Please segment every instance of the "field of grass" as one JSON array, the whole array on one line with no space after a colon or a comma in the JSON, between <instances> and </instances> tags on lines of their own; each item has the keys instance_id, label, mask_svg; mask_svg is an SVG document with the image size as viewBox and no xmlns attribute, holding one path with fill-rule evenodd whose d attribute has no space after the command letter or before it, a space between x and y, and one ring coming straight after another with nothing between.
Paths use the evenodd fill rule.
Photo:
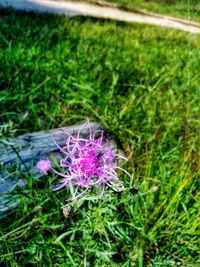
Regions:
<instances>
[{"instance_id":1,"label":"field of grass","mask_svg":"<svg viewBox=\"0 0 200 267\"><path fill-rule=\"evenodd\" d=\"M92 3L102 3L102 4L107 2L113 4L114 4L123 9L136 11L139 10L143 11L144 10L167 15L175 16L183 18L195 20L199 21L200 19L200 4L199 0L145 0L108 0L104 1L94 0L83 0Z\"/></svg>"},{"instance_id":2,"label":"field of grass","mask_svg":"<svg viewBox=\"0 0 200 267\"><path fill-rule=\"evenodd\" d=\"M51 191L52 175L46 176L46 181L38 185L28 176L30 186L20 193L21 201L13 214L1 220L0 227L0 266L30 266L60 266L125 267L132 266L147 267L170 266L192 267L200 265L199 249L200 233L200 200L199 185L200 163L200 79L199 74L200 56L199 52L200 36L167 29L145 25L129 24L84 18L67 18L54 16L29 14L0 9L0 107L1 139L7 136L16 136L24 133L70 125L83 121L88 117L93 121L101 122L129 159L129 163L123 165L133 176L132 182L127 175L119 174L125 184L126 190L118 194L108 188L103 199L98 201L85 200L71 218L64 218L62 214L62 206L69 195L68 189L56 193ZM133 196L128 189L134 184L138 186L140 192ZM28 110L29 116L23 116Z\"/></svg>"}]
</instances>

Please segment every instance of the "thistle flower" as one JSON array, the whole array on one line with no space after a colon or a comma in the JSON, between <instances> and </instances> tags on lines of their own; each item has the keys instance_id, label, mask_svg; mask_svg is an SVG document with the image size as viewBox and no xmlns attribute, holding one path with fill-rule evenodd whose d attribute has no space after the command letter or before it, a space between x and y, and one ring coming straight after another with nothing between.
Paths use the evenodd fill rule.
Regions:
<instances>
[{"instance_id":1,"label":"thistle flower","mask_svg":"<svg viewBox=\"0 0 200 267\"><path fill-rule=\"evenodd\" d=\"M38 165L36 165L38 169L46 174L47 174L47 173L51 168L51 161L49 160L41 160L36 164Z\"/></svg>"},{"instance_id":2,"label":"thistle flower","mask_svg":"<svg viewBox=\"0 0 200 267\"><path fill-rule=\"evenodd\" d=\"M44 160L38 162L37 167L46 173L50 168L55 173L63 178L63 183L53 190L55 191L72 185L76 187L73 197L68 201L72 201L82 196L92 187L100 188L101 190L99 197L102 197L106 187L107 186L118 192L122 191L124 188L124 184L118 177L116 170L119 169L123 171L131 177L129 173L116 164L116 158L120 158L123 160L128 160L119 154L114 154L109 139L104 142L104 132L101 130L92 131L90 126L89 119L87 122L80 127L76 137L68 133L64 133L66 137L66 144L64 147L60 147L52 136L54 142L63 156L59 162L62 172L59 172L52 167L47 160L46 164L44 164ZM81 138L81 132L85 128L89 128L89 138Z\"/></svg>"}]
</instances>

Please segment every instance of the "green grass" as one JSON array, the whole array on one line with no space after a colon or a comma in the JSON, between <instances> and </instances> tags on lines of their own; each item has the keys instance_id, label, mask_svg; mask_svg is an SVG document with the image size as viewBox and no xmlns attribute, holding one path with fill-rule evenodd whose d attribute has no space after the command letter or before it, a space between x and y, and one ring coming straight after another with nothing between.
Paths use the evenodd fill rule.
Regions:
<instances>
[{"instance_id":1,"label":"green grass","mask_svg":"<svg viewBox=\"0 0 200 267\"><path fill-rule=\"evenodd\" d=\"M89 117L91 121L101 122L113 137L129 159L129 163L123 166L134 176L133 182L125 175L120 175L127 189L119 195L108 189L103 199L98 201L84 201L71 218L65 219L62 214L62 207L69 194L68 190L57 193L50 191L54 176L48 176L46 182L36 183L28 176L30 187L19 193L21 201L13 214L0 221L0 244L1 266L96 266L124 266L154 267L161 266L199 266L200 204L199 184L200 156L199 116L200 112L200 84L199 69L200 57L199 50L200 36L167 29L144 25L119 23L87 18L75 18L67 19L63 17L29 14L18 12L2 10L0 12L0 103L1 107L0 122L4 127L3 136L14 135L78 123ZM140 193L134 196L128 190L133 183L139 187ZM24 119L23 114L28 110L30 115Z\"/></svg>"},{"instance_id":2,"label":"green grass","mask_svg":"<svg viewBox=\"0 0 200 267\"><path fill-rule=\"evenodd\" d=\"M102 1L102 4L108 2L112 4L114 4L123 9L136 11L139 10L144 11L142 10L168 15L175 16L188 19L200 21L200 4L199 0L145 0L105 0L107 1ZM95 0L84 0L91 3L101 3L101 1Z\"/></svg>"}]
</instances>

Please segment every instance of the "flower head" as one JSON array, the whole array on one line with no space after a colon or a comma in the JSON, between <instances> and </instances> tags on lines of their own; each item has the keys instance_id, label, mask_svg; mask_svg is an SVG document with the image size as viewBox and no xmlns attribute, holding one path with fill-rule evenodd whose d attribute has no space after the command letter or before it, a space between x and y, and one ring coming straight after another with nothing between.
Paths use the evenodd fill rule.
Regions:
<instances>
[{"instance_id":1,"label":"flower head","mask_svg":"<svg viewBox=\"0 0 200 267\"><path fill-rule=\"evenodd\" d=\"M64 147L60 147L54 139L53 137L52 137L55 144L58 148L63 156L59 163L62 169L61 173L51 167L50 168L57 174L63 178L63 183L53 190L59 190L65 187L72 185L76 187L75 192L73 196L70 201L77 199L83 195L93 186L101 189L100 198L103 194L106 186L110 187L114 190L118 192L123 190L124 188L123 182L119 180L116 170L119 169L123 171L130 176L128 172L116 165L116 158L119 157L122 159L127 160L127 159L120 155L114 154L109 140L104 141L104 132L101 130L91 131L89 120L80 127L76 137L69 133L65 133L66 142ZM83 128L87 128L89 131L89 137L84 139L81 135ZM41 170L42 164L38 164ZM43 170L47 171L43 166Z\"/></svg>"},{"instance_id":2,"label":"flower head","mask_svg":"<svg viewBox=\"0 0 200 267\"><path fill-rule=\"evenodd\" d=\"M47 174L47 173L51 168L51 161L49 160L41 160L36 164L38 165L36 165L38 169L46 174Z\"/></svg>"}]
</instances>

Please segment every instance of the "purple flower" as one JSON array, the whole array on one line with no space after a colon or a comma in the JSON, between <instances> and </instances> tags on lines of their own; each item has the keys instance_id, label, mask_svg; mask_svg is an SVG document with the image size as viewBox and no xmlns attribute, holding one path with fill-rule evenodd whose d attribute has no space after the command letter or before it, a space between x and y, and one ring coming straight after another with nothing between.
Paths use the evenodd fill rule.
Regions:
<instances>
[{"instance_id":1,"label":"purple flower","mask_svg":"<svg viewBox=\"0 0 200 267\"><path fill-rule=\"evenodd\" d=\"M38 169L46 174L47 174L47 173L51 168L51 161L49 160L41 160L36 164L38 165L36 165Z\"/></svg>"},{"instance_id":2,"label":"purple flower","mask_svg":"<svg viewBox=\"0 0 200 267\"><path fill-rule=\"evenodd\" d=\"M123 171L130 176L130 174L116 164L116 158L120 158L124 160L128 160L120 155L113 153L111 146L110 141L103 142L104 132L101 130L92 131L90 126L89 119L87 122L80 127L78 133L75 137L69 133L64 133L66 136L66 144L64 147L60 147L52 137L55 144L59 149L63 156L59 163L61 168L62 168L62 172L59 172L53 168L49 165L46 166L43 161L38 162L37 167L46 173L50 169L57 174L63 178L63 183L53 190L59 190L65 187L72 185L76 187L74 194L70 201L72 201L82 196L93 186L101 190L99 197L101 197L105 190L106 186L110 187L114 190L118 192L123 190L124 186L123 182L119 179L116 170L119 169ZM82 138L80 135L83 128L87 128L89 131L89 138ZM49 166L49 169L46 167Z\"/></svg>"}]
</instances>

